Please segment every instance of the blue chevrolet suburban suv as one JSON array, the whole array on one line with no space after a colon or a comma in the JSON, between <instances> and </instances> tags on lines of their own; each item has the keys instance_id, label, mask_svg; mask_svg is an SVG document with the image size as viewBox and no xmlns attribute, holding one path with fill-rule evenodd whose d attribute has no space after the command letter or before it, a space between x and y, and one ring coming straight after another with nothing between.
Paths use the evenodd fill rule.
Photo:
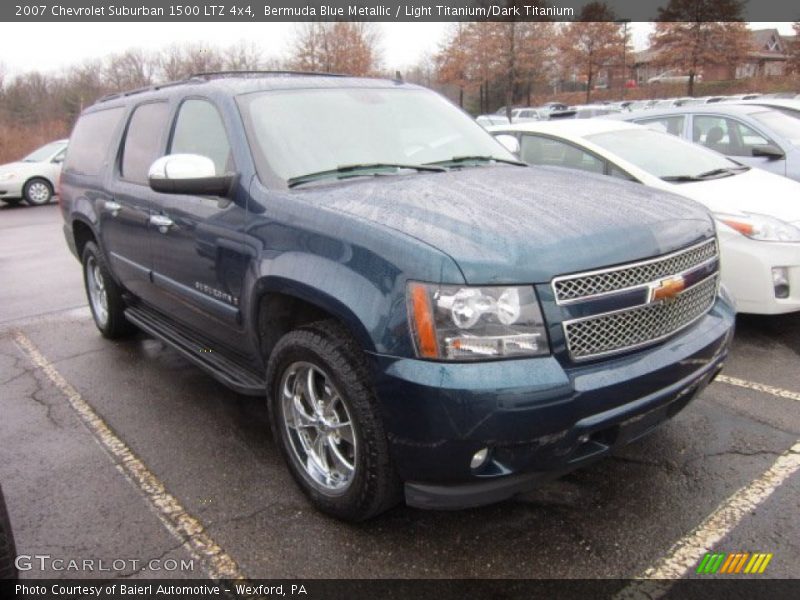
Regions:
<instances>
[{"instance_id":1,"label":"blue chevrolet suburban suv","mask_svg":"<svg viewBox=\"0 0 800 600\"><path fill-rule=\"evenodd\" d=\"M614 447L635 440L681 410L722 369L732 332L735 311L719 285L719 256L713 221L702 207L677 196L600 176L524 165L465 114L434 92L404 82L297 73L207 73L179 82L107 97L82 112L72 134L60 184L65 239L81 263L93 319L104 337L115 338L139 329L160 339L237 392L266 397L273 436L299 486L320 510L349 521L368 518L401 501L426 508L463 508L502 500L609 453Z\"/></svg>"}]
</instances>

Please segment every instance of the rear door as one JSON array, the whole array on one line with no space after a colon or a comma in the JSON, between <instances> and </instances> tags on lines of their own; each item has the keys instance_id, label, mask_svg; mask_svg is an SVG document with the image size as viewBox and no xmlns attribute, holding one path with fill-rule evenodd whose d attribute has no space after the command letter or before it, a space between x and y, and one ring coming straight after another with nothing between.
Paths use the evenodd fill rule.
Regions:
<instances>
[{"instance_id":1,"label":"rear door","mask_svg":"<svg viewBox=\"0 0 800 600\"><path fill-rule=\"evenodd\" d=\"M150 227L153 250L153 280L158 292L158 304L161 309L196 331L235 350L242 345L239 302L249 254L243 250L242 233L246 215L245 208L226 198L192 195L158 194L152 208L152 216L164 224ZM236 171L229 135L220 112L209 99L192 97L184 100L178 108L172 127L172 133L166 154L194 154L211 158L219 175Z\"/></svg>"},{"instance_id":2,"label":"rear door","mask_svg":"<svg viewBox=\"0 0 800 600\"><path fill-rule=\"evenodd\" d=\"M150 189L147 176L151 163L162 154L168 125L169 104L165 101L152 101L137 105L130 114L118 153L116 166L109 186L112 196L110 200L105 202L101 216L103 241L115 273L127 289L148 302L154 300L154 292L150 277L152 266L152 253L149 236L150 209L155 192Z\"/></svg>"}]
</instances>

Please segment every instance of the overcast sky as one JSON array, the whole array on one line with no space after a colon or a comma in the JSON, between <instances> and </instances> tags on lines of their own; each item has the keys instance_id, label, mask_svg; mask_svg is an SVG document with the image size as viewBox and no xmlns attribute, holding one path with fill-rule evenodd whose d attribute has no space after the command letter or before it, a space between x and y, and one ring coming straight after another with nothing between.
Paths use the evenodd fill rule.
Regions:
<instances>
[{"instance_id":1,"label":"overcast sky","mask_svg":"<svg viewBox=\"0 0 800 600\"><path fill-rule=\"evenodd\" d=\"M11 75L30 70L53 72L88 59L97 58L131 48L155 50L177 43L203 42L220 46L228 46L242 41L255 43L263 50L265 57L285 57L289 41L298 27L291 23L16 23L12 26L5 24L0 40L0 62ZM384 65L388 71L403 70L436 50L452 23L381 23ZM631 23L633 42L637 50L646 46L647 38L652 26L648 23ZM791 23L752 23L753 28L778 27L782 33L792 34Z\"/></svg>"}]
</instances>

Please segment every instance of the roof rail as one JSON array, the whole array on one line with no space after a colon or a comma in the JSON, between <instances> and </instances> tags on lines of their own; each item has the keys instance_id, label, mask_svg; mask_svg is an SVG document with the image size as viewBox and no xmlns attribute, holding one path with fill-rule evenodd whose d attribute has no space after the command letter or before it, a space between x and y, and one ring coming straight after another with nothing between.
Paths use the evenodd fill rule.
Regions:
<instances>
[{"instance_id":1,"label":"roof rail","mask_svg":"<svg viewBox=\"0 0 800 600\"><path fill-rule=\"evenodd\" d=\"M105 95L98 99L95 103L100 103L119 98L125 97L150 91L155 91L166 88L191 83L201 83L207 80L194 76L190 76L188 79L181 80L156 84L122 92L117 92Z\"/></svg>"},{"instance_id":2,"label":"roof rail","mask_svg":"<svg viewBox=\"0 0 800 600\"><path fill-rule=\"evenodd\" d=\"M249 76L275 75L284 76L307 76L330 77L349 77L345 74L309 71L279 70L221 70L219 71L214 71L195 73L190 75L190 79L194 78L199 79L207 79L242 76L246 77Z\"/></svg>"}]
</instances>

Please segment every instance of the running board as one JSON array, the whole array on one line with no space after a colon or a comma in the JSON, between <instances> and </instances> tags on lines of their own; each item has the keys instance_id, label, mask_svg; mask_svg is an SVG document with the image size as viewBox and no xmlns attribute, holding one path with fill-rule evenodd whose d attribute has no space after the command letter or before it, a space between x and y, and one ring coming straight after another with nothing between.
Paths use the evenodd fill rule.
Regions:
<instances>
[{"instance_id":1,"label":"running board","mask_svg":"<svg viewBox=\"0 0 800 600\"><path fill-rule=\"evenodd\" d=\"M156 312L141 306L133 306L125 309L125 315L128 320L144 331L169 345L189 360L206 371L223 384L241 394L264 396L266 388L264 378L241 366L208 346L208 344L177 326L168 319Z\"/></svg>"}]
</instances>

